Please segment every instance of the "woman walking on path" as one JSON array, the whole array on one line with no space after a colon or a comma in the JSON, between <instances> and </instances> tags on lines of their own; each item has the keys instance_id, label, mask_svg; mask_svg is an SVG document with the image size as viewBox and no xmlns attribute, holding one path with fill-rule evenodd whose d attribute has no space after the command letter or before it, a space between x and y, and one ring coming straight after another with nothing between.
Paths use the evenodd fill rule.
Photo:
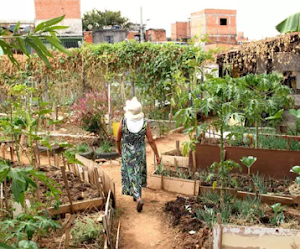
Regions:
<instances>
[{"instance_id":1,"label":"woman walking on path","mask_svg":"<svg viewBox=\"0 0 300 249\"><path fill-rule=\"evenodd\" d=\"M138 202L136 211L141 212L143 208L142 191L142 187L146 187L147 183L147 170L146 161L145 140L145 136L147 137L148 141L156 156L157 164L160 164L161 160L159 156L155 142L153 139L151 131L142 111L142 105L135 97L131 100L126 100L125 116L120 123L117 138L117 145L118 151L122 158L121 174L122 182L122 194L132 196L134 200ZM122 140L122 146L120 145Z\"/></svg>"}]
</instances>

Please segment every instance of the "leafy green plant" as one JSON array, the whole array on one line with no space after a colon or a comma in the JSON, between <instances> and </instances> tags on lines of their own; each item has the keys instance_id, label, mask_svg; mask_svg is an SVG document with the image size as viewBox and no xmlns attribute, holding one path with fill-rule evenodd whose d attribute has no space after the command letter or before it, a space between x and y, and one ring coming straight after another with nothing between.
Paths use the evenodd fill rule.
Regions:
<instances>
[{"instance_id":1,"label":"leafy green plant","mask_svg":"<svg viewBox=\"0 0 300 249\"><path fill-rule=\"evenodd\" d=\"M300 110L291 109L290 108L289 113L294 116L296 120L295 123L295 131L294 135L296 135L297 137L299 129L300 127L299 128L300 114Z\"/></svg>"},{"instance_id":2,"label":"leafy green plant","mask_svg":"<svg viewBox=\"0 0 300 249\"><path fill-rule=\"evenodd\" d=\"M7 176L9 176L12 182L11 190L14 197L15 201L23 205L25 198L25 194L28 189L30 185L35 188L37 188L34 179L35 178L44 183L48 187L55 198L59 202L59 197L58 195L62 193L54 186L59 187L57 183L51 179L47 177L45 173L36 170L32 167L20 168L11 167L7 162L0 158L0 182L2 183Z\"/></svg>"},{"instance_id":3,"label":"leafy green plant","mask_svg":"<svg viewBox=\"0 0 300 249\"><path fill-rule=\"evenodd\" d=\"M62 46L60 41L56 34L58 30L65 29L69 26L57 26L56 24L60 23L64 18L66 16L61 16L41 23L35 27L34 31L23 35L19 33L20 26L20 22L18 22L14 29L13 35L9 35L5 29L0 29L0 48L1 46L5 54L6 54L14 65L19 65L13 54L13 49L20 49L23 53L29 57L29 54L25 46L29 46L35 50L39 57L43 60L47 67L52 68L47 57L53 58L53 56L48 50L44 44L41 39L47 40L52 46L61 51L68 54L69 52Z\"/></svg>"},{"instance_id":4,"label":"leafy green plant","mask_svg":"<svg viewBox=\"0 0 300 249\"><path fill-rule=\"evenodd\" d=\"M88 144L84 143L79 145L78 144L77 148L76 148L79 153L89 152L87 151L89 151L89 147Z\"/></svg>"},{"instance_id":5,"label":"leafy green plant","mask_svg":"<svg viewBox=\"0 0 300 249\"><path fill-rule=\"evenodd\" d=\"M251 171L250 172L252 165L256 162L257 158L252 156L247 156L249 157L244 157L240 160L248 169L248 174L250 177Z\"/></svg>"},{"instance_id":6,"label":"leafy green plant","mask_svg":"<svg viewBox=\"0 0 300 249\"><path fill-rule=\"evenodd\" d=\"M14 237L18 239L20 248L26 244L31 245L25 240L32 240L33 236L38 234L41 235L49 233L50 229L55 231L56 229L61 227L59 223L50 219L47 217L31 215L32 214L23 213L19 215L14 219L7 219L0 222L0 229L3 234L5 234L5 240L6 242L10 241L14 241Z\"/></svg>"},{"instance_id":7,"label":"leafy green plant","mask_svg":"<svg viewBox=\"0 0 300 249\"><path fill-rule=\"evenodd\" d=\"M217 215L214 209L213 208L209 208L205 207L204 209L201 208L196 211L197 218L200 220L204 220L211 229L213 226L217 221Z\"/></svg>"},{"instance_id":8,"label":"leafy green plant","mask_svg":"<svg viewBox=\"0 0 300 249\"><path fill-rule=\"evenodd\" d=\"M298 175L295 180L295 183L299 185L300 187L300 166L296 165L298 166L293 166L291 170L289 171L293 173L294 173Z\"/></svg>"},{"instance_id":9,"label":"leafy green plant","mask_svg":"<svg viewBox=\"0 0 300 249\"><path fill-rule=\"evenodd\" d=\"M107 141L103 141L100 146L100 148L99 146L96 150L97 153L106 153L113 152L114 150L111 144L111 142Z\"/></svg>"},{"instance_id":10,"label":"leafy green plant","mask_svg":"<svg viewBox=\"0 0 300 249\"><path fill-rule=\"evenodd\" d=\"M219 163L216 163L216 162L211 165L211 171L216 173L212 173L209 175L207 180L211 180L212 177L217 177L222 189L227 188L231 185L229 184L231 184L237 187L237 183L238 185L236 178L231 178L231 172L236 169L241 171L242 170L241 166L237 163L231 160L225 160L227 161L223 161L223 164ZM217 181L216 180L213 184L214 189L217 185Z\"/></svg>"},{"instance_id":11,"label":"leafy green plant","mask_svg":"<svg viewBox=\"0 0 300 249\"><path fill-rule=\"evenodd\" d=\"M267 194L268 191L267 186L267 185L263 176L259 175L259 172L256 173L258 174L252 174L252 178L254 185L258 191L260 195L261 194ZM253 191L255 191L254 189Z\"/></svg>"},{"instance_id":12,"label":"leafy green plant","mask_svg":"<svg viewBox=\"0 0 300 249\"><path fill-rule=\"evenodd\" d=\"M88 218L83 221L79 220L76 220L74 226L71 230L72 237L72 241L75 246L78 246L82 244L91 243L96 243L99 245L103 244L103 232L102 234L103 229L102 225L99 223L90 218Z\"/></svg>"},{"instance_id":13,"label":"leafy green plant","mask_svg":"<svg viewBox=\"0 0 300 249\"><path fill-rule=\"evenodd\" d=\"M284 222L285 220L285 216L283 211L284 211L285 206L281 206L281 204L280 203L276 203L271 206L271 207L274 213L274 216L272 220L271 221L274 225L278 225Z\"/></svg>"}]
</instances>

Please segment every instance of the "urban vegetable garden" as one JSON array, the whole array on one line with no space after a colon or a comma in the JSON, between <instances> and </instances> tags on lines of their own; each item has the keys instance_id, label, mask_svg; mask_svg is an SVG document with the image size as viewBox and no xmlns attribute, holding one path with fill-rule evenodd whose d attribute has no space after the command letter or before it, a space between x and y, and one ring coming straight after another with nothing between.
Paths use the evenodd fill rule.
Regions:
<instances>
[{"instance_id":1,"label":"urban vegetable garden","mask_svg":"<svg viewBox=\"0 0 300 249\"><path fill-rule=\"evenodd\" d=\"M61 26L54 26L62 20L58 18L36 28L35 32L41 36L18 36L17 27L14 33L15 42L0 43L8 55L0 57L0 184L0 248L117 248L122 238L116 196L122 194L116 191L114 182L101 165L105 162L118 159L114 138L114 127L122 118L125 101L135 96L142 102L144 112L157 138L174 132L175 124L183 130L187 138L185 142L162 156L162 164L156 166L149 179L149 188L179 193L177 199L166 203L164 209L166 216L174 227L179 227L179 233L189 237L180 242L181 248L222 248L222 239L233 225L238 236L243 230L254 226L269 229L266 233L273 234L273 228L277 229L279 236L290 236L296 246L300 244L298 233L300 218L297 208L300 202L300 152L299 126L300 110L295 110L291 88L282 84L282 75L277 73L253 74L233 78L229 75L217 78L214 72L208 74L205 69L215 61L216 51L205 52L196 46L126 42L115 44L85 45L78 49L64 50L53 32ZM287 128L285 135L278 128L285 110L295 118L295 123ZM43 38L52 43L58 50L48 51L43 44ZM37 53L28 56L24 49L24 43L31 45ZM224 60L223 69L234 68L234 62ZM22 50L26 55L13 55L12 48ZM265 46L259 53L266 54Z\"/></svg>"}]
</instances>

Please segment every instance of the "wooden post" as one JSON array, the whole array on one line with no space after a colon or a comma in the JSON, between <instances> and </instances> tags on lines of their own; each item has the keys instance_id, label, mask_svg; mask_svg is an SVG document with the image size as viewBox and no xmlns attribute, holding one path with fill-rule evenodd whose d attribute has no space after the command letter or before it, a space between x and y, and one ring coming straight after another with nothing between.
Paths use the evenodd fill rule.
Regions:
<instances>
[{"instance_id":1,"label":"wooden post","mask_svg":"<svg viewBox=\"0 0 300 249\"><path fill-rule=\"evenodd\" d=\"M116 244L115 248L118 249L119 241L120 225L120 221L119 221L117 233Z\"/></svg>"},{"instance_id":2,"label":"wooden post","mask_svg":"<svg viewBox=\"0 0 300 249\"><path fill-rule=\"evenodd\" d=\"M2 149L2 156L4 160L6 159L5 150L6 146L5 148L5 144L3 144L1 145Z\"/></svg>"},{"instance_id":3,"label":"wooden post","mask_svg":"<svg viewBox=\"0 0 300 249\"><path fill-rule=\"evenodd\" d=\"M51 166L51 162L49 149L47 149L47 154L49 166Z\"/></svg>"},{"instance_id":4,"label":"wooden post","mask_svg":"<svg viewBox=\"0 0 300 249\"><path fill-rule=\"evenodd\" d=\"M181 155L180 148L180 141L176 141L176 155L179 156Z\"/></svg>"},{"instance_id":5,"label":"wooden post","mask_svg":"<svg viewBox=\"0 0 300 249\"><path fill-rule=\"evenodd\" d=\"M154 172L156 169L156 165L157 167L156 162L156 157L154 153Z\"/></svg>"},{"instance_id":6,"label":"wooden post","mask_svg":"<svg viewBox=\"0 0 300 249\"><path fill-rule=\"evenodd\" d=\"M67 193L70 203L71 212L73 215L74 211L73 205L69 189L68 182L65 170L65 166L61 166L61 168L62 174L66 189Z\"/></svg>"},{"instance_id":7,"label":"wooden post","mask_svg":"<svg viewBox=\"0 0 300 249\"><path fill-rule=\"evenodd\" d=\"M4 187L3 185L4 189L4 195L5 201L6 211L9 212L8 199L7 186L6 177L4 180Z\"/></svg>"},{"instance_id":8,"label":"wooden post","mask_svg":"<svg viewBox=\"0 0 300 249\"><path fill-rule=\"evenodd\" d=\"M70 235L70 225L68 225L66 226L65 235L65 249L69 249ZM70 214L66 214L66 219L70 219Z\"/></svg>"},{"instance_id":9,"label":"wooden post","mask_svg":"<svg viewBox=\"0 0 300 249\"><path fill-rule=\"evenodd\" d=\"M161 189L164 190L164 178L163 180L164 176L163 173L164 175L164 170L162 170L161 175Z\"/></svg>"},{"instance_id":10,"label":"wooden post","mask_svg":"<svg viewBox=\"0 0 300 249\"><path fill-rule=\"evenodd\" d=\"M196 155L194 151L192 151L193 166L193 171L196 172L197 170L196 157Z\"/></svg>"},{"instance_id":11,"label":"wooden post","mask_svg":"<svg viewBox=\"0 0 300 249\"><path fill-rule=\"evenodd\" d=\"M54 162L55 166L59 168L59 159L58 154L55 153L54 156Z\"/></svg>"},{"instance_id":12,"label":"wooden post","mask_svg":"<svg viewBox=\"0 0 300 249\"><path fill-rule=\"evenodd\" d=\"M290 139L291 138L287 137L287 149L289 152L290 148Z\"/></svg>"},{"instance_id":13,"label":"wooden post","mask_svg":"<svg viewBox=\"0 0 300 249\"><path fill-rule=\"evenodd\" d=\"M100 197L101 196L99 182L99 178L98 169L96 168L94 168L94 172L95 184L97 188L98 193L98 197Z\"/></svg>"},{"instance_id":14,"label":"wooden post","mask_svg":"<svg viewBox=\"0 0 300 249\"><path fill-rule=\"evenodd\" d=\"M12 144L10 147L10 150L11 162L14 162L14 156L13 143Z\"/></svg>"},{"instance_id":15,"label":"wooden post","mask_svg":"<svg viewBox=\"0 0 300 249\"><path fill-rule=\"evenodd\" d=\"M53 101L52 110L52 119L55 123L56 119L56 105L55 101ZM52 130L55 131L56 129L56 127L54 123L52 126Z\"/></svg>"},{"instance_id":16,"label":"wooden post","mask_svg":"<svg viewBox=\"0 0 300 249\"><path fill-rule=\"evenodd\" d=\"M219 212L217 215L217 221L220 227L220 232L218 246L219 249L222 249L222 237L223 229L221 219L221 215Z\"/></svg>"}]
</instances>

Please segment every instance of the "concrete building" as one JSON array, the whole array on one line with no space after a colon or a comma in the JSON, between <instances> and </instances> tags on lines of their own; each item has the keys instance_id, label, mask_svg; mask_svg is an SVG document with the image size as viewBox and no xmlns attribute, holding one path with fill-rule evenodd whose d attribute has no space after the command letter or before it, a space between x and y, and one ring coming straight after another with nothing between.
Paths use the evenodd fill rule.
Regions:
<instances>
[{"instance_id":1,"label":"concrete building","mask_svg":"<svg viewBox=\"0 0 300 249\"><path fill-rule=\"evenodd\" d=\"M146 30L145 40L151 42L162 42L166 41L166 30L162 29L150 29Z\"/></svg>"},{"instance_id":2,"label":"concrete building","mask_svg":"<svg viewBox=\"0 0 300 249\"><path fill-rule=\"evenodd\" d=\"M214 9L206 9L201 11L193 13L192 12L190 21L191 25L191 37L200 36L207 36L208 40L206 43L206 47L229 46L236 45L237 43L236 14L236 10Z\"/></svg>"},{"instance_id":3,"label":"concrete building","mask_svg":"<svg viewBox=\"0 0 300 249\"><path fill-rule=\"evenodd\" d=\"M44 21L60 16L65 15L64 20L58 25L69 26L68 29L58 31L59 37L66 48L76 47L80 46L78 42L82 42L82 22L80 8L80 0L35 0L35 26Z\"/></svg>"},{"instance_id":4,"label":"concrete building","mask_svg":"<svg viewBox=\"0 0 300 249\"><path fill-rule=\"evenodd\" d=\"M124 41L127 37L128 33L128 30L126 29L101 29L103 30L99 30L93 31L92 35L93 37L93 43L105 43L103 42L111 43L111 44L120 42Z\"/></svg>"},{"instance_id":5,"label":"concrete building","mask_svg":"<svg viewBox=\"0 0 300 249\"><path fill-rule=\"evenodd\" d=\"M192 37L191 36L190 22L178 22L171 24L171 40L176 41L183 41L185 42Z\"/></svg>"}]
</instances>

